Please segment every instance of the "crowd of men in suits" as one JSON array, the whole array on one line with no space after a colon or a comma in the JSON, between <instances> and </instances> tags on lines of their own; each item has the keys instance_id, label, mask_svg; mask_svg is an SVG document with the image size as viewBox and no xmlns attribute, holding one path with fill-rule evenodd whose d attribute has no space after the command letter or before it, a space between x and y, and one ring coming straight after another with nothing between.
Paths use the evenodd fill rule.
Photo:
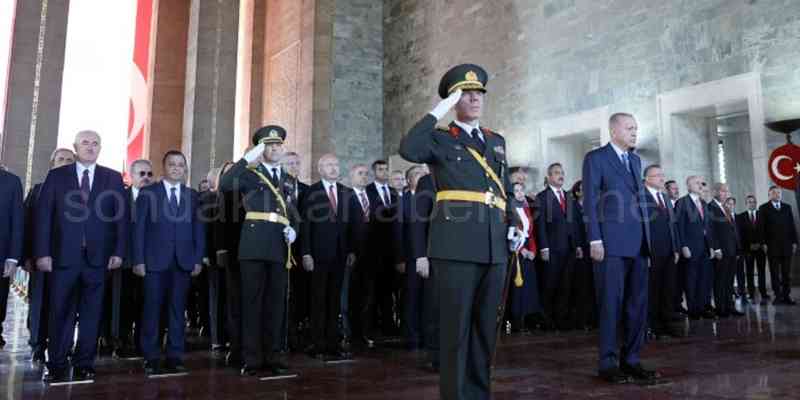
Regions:
<instances>
[{"instance_id":1,"label":"crowd of men in suits","mask_svg":"<svg viewBox=\"0 0 800 400\"><path fill-rule=\"evenodd\" d=\"M0 287L0 315L4 320L10 279L18 265L29 271L29 329L33 361L47 364L42 378L47 382L93 379L98 343L120 357L143 357L146 375L185 372L186 328L198 325L209 332L213 350L227 351L226 363L245 376L288 373L287 351L303 351L324 361L350 358L353 346L373 347L400 336L409 350L426 349L428 366L435 372L439 367L439 272L429 264L429 223L437 192L436 183L424 164L393 172L385 160L351 166L348 186L344 186L338 158L330 153L317 160L319 181L309 186L299 181L300 156L282 149L287 132L274 124L259 129L243 158L212 171L198 192L185 185L187 168L185 155L171 150L162 158L163 176L156 181L150 160L137 160L130 164L130 184L126 186L120 173L96 164L101 147L98 133L83 130L76 135L74 148L53 151L49 175L24 197L18 177L0 170L0 259L4 261L4 278ZM537 193L522 169L510 174L514 197L509 200L519 215L519 229L529 234L519 254L521 283L511 286L505 316L509 331L600 329L600 335L615 339L601 342L600 372L611 381L623 378L609 366L616 362L616 322L611 320L634 308L646 309L646 332L627 332L623 352L639 347L644 336L660 339L681 335L675 322L743 316L733 301L769 303L765 276L768 265L775 304L792 305L790 264L798 243L790 205L781 201L781 189L771 187L768 202L758 207L755 196L746 196L746 210L738 214L727 183L708 184L703 176L689 176L684 197L659 165L649 165L637 176L641 161L621 155L620 169L628 164L632 182L621 182L618 190L641 185L649 230L634 233L607 226L591 227L598 211L585 209L587 189L595 198L607 189L598 174L608 173L602 157L618 158L598 151L586 159L582 178L568 190L564 187L568 171L558 162L547 167L544 189ZM647 235L649 274L631 274L626 278L648 288L621 309L623 284L613 275L592 271L598 259L630 269L628 251L609 243L597 257L597 229L624 242L634 234Z\"/></svg>"}]
</instances>

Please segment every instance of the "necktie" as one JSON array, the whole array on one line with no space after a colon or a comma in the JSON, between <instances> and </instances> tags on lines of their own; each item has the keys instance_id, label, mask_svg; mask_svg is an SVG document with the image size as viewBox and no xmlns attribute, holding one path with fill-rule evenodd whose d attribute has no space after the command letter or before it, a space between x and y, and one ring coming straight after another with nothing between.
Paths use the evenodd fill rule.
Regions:
<instances>
[{"instance_id":1,"label":"necktie","mask_svg":"<svg viewBox=\"0 0 800 400\"><path fill-rule=\"evenodd\" d=\"M558 190L559 196L560 207L562 211L562 213L566 213L566 202L564 194L562 190Z\"/></svg>"},{"instance_id":2,"label":"necktie","mask_svg":"<svg viewBox=\"0 0 800 400\"><path fill-rule=\"evenodd\" d=\"M276 182L276 185L279 181L279 176L278 169L276 168L272 168L272 177L275 184Z\"/></svg>"},{"instance_id":3,"label":"necktie","mask_svg":"<svg viewBox=\"0 0 800 400\"><path fill-rule=\"evenodd\" d=\"M751 211L751 221L753 225L756 225L757 223L756 215L755 211Z\"/></svg>"},{"instance_id":4,"label":"necktie","mask_svg":"<svg viewBox=\"0 0 800 400\"><path fill-rule=\"evenodd\" d=\"M80 184L81 197L84 204L88 203L91 188L90 190L89 170L85 169L83 172Z\"/></svg>"},{"instance_id":5,"label":"necktie","mask_svg":"<svg viewBox=\"0 0 800 400\"><path fill-rule=\"evenodd\" d=\"M664 209L666 208L664 203L663 200L661 192L657 193L658 199L658 204L659 208L663 210Z\"/></svg>"},{"instance_id":6,"label":"necktie","mask_svg":"<svg viewBox=\"0 0 800 400\"><path fill-rule=\"evenodd\" d=\"M360 194L360 200L362 207L362 212L363 210L365 216L367 216L369 212L369 204L365 192L362 191Z\"/></svg>"},{"instance_id":7,"label":"necktie","mask_svg":"<svg viewBox=\"0 0 800 400\"><path fill-rule=\"evenodd\" d=\"M478 129L473 129L471 133L472 138L474 142L479 150L481 154L485 153L486 148L485 147L485 143L481 137L480 138L480 133Z\"/></svg>"},{"instance_id":8,"label":"necktie","mask_svg":"<svg viewBox=\"0 0 800 400\"><path fill-rule=\"evenodd\" d=\"M336 185L330 185L328 189L328 195L331 207L334 214L338 213L337 212L337 200L336 195L334 190L335 186Z\"/></svg>"},{"instance_id":9,"label":"necktie","mask_svg":"<svg viewBox=\"0 0 800 400\"><path fill-rule=\"evenodd\" d=\"M775 202L773 203L776 210L780 210L780 204L779 202Z\"/></svg>"},{"instance_id":10,"label":"necktie","mask_svg":"<svg viewBox=\"0 0 800 400\"><path fill-rule=\"evenodd\" d=\"M173 215L177 215L178 209L178 202L177 198L176 189L177 188L173 187L171 188L170 189L170 197L169 202L170 210L172 211Z\"/></svg>"},{"instance_id":11,"label":"necktie","mask_svg":"<svg viewBox=\"0 0 800 400\"><path fill-rule=\"evenodd\" d=\"M629 157L627 152L623 152L621 155L621 159L623 164L628 172L632 172L630 165Z\"/></svg>"},{"instance_id":12,"label":"necktie","mask_svg":"<svg viewBox=\"0 0 800 400\"><path fill-rule=\"evenodd\" d=\"M704 219L704 212L703 207L699 199L699 198L695 200L695 203L697 207L701 220Z\"/></svg>"},{"instance_id":13,"label":"necktie","mask_svg":"<svg viewBox=\"0 0 800 400\"><path fill-rule=\"evenodd\" d=\"M388 207L391 202L389 194L386 186L382 186L382 195L381 195L384 206Z\"/></svg>"}]
</instances>

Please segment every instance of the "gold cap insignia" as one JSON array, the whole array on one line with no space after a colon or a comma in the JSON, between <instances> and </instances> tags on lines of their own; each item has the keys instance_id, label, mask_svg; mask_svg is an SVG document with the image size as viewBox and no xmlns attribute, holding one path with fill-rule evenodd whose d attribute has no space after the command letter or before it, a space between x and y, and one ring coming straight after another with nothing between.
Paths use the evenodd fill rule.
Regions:
<instances>
[{"instance_id":1,"label":"gold cap insignia","mask_svg":"<svg viewBox=\"0 0 800 400\"><path fill-rule=\"evenodd\" d=\"M465 79L468 81L478 81L478 77L475 71L468 71L465 75Z\"/></svg>"},{"instance_id":2,"label":"gold cap insignia","mask_svg":"<svg viewBox=\"0 0 800 400\"><path fill-rule=\"evenodd\" d=\"M271 130L269 133L269 137L272 138L279 138L279 134L278 133L276 130Z\"/></svg>"}]
</instances>

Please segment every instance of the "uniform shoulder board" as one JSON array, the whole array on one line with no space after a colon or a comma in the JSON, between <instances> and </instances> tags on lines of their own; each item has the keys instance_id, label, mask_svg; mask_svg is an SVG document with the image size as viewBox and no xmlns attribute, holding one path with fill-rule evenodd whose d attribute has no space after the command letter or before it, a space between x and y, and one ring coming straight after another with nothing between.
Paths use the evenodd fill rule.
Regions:
<instances>
[{"instance_id":1,"label":"uniform shoulder board","mask_svg":"<svg viewBox=\"0 0 800 400\"><path fill-rule=\"evenodd\" d=\"M436 130L444 133L448 133L449 132L449 128L445 126L438 126L437 125Z\"/></svg>"},{"instance_id":2,"label":"uniform shoulder board","mask_svg":"<svg viewBox=\"0 0 800 400\"><path fill-rule=\"evenodd\" d=\"M486 135L492 135L501 136L501 137L503 136L499 133L495 131L485 127L481 127L482 132Z\"/></svg>"},{"instance_id":3,"label":"uniform shoulder board","mask_svg":"<svg viewBox=\"0 0 800 400\"><path fill-rule=\"evenodd\" d=\"M257 169L257 165L248 165L247 168L248 170L255 171Z\"/></svg>"}]
</instances>

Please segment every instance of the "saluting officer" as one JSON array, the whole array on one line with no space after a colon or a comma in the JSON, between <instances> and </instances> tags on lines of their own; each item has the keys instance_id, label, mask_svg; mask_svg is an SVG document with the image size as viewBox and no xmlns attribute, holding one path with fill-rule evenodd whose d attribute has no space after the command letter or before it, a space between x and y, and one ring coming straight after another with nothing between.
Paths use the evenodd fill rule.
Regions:
<instances>
[{"instance_id":1,"label":"saluting officer","mask_svg":"<svg viewBox=\"0 0 800 400\"><path fill-rule=\"evenodd\" d=\"M285 189L287 179L294 179L281 169L280 165L286 133L284 128L273 124L257 130L253 137L254 146L221 178L220 187L222 191L238 191L242 193L246 212L241 234L238 256L241 270L242 314L242 353L245 364L241 371L243 376L255 376L266 366L275 375L288 372L288 362L280 354L284 338L285 299L288 282L288 270L291 265L290 245L296 238L296 230L291 226L295 213L292 209L293 205ZM256 166L247 166L256 161Z\"/></svg>"},{"instance_id":2,"label":"saluting officer","mask_svg":"<svg viewBox=\"0 0 800 400\"><path fill-rule=\"evenodd\" d=\"M454 67L445 74L439 86L439 95L443 100L414 126L400 144L400 154L410 162L431 164L438 191L430 226L428 254L432 268L438 274L440 282L440 356L441 363L440 394L443 399L490 399L490 364L495 345L497 310L506 278L506 267L510 248L517 252L524 242L524 234L516 229L514 210L508 207L507 199L510 186L507 173L505 140L501 135L480 126L478 121L482 113L488 77L486 71L477 65L467 64ZM436 123L454 106L457 118L446 128L436 128Z\"/></svg>"}]
</instances>

